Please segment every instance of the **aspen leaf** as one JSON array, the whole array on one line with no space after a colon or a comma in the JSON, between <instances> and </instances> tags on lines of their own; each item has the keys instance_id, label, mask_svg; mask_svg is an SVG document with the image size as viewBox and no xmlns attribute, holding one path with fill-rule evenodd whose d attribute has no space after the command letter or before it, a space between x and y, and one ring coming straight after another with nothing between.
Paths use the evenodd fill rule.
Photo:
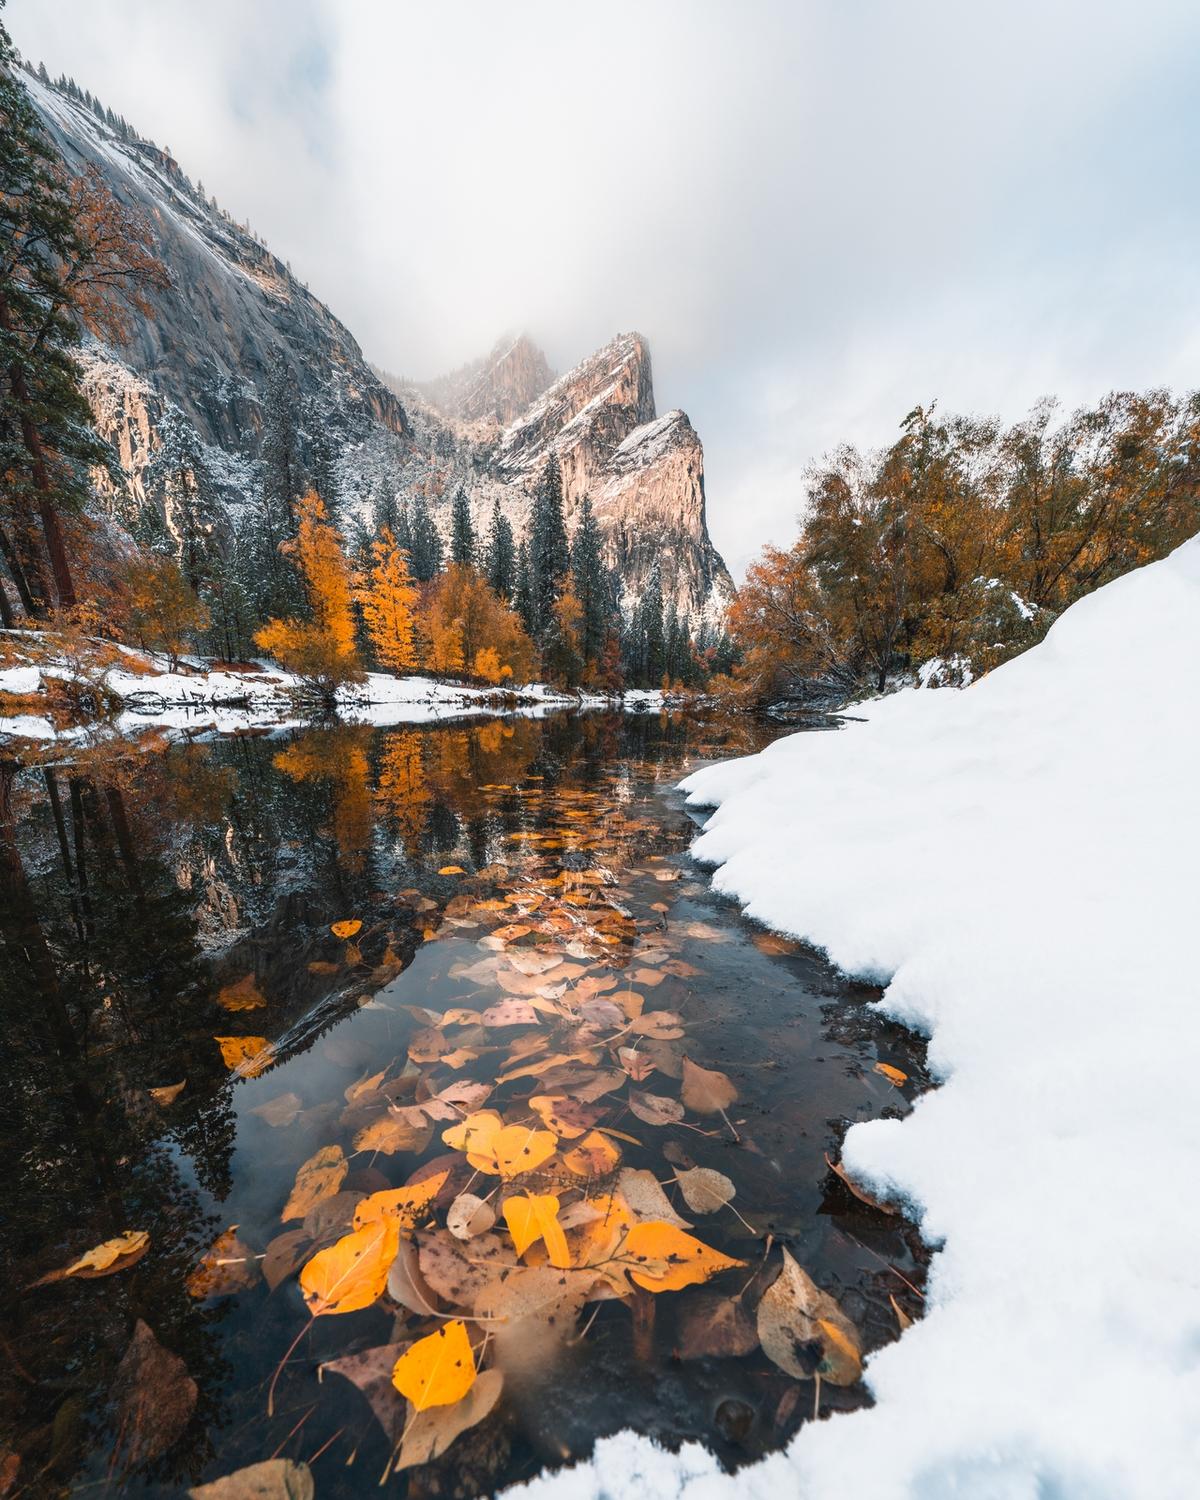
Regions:
<instances>
[{"instance_id":1,"label":"aspen leaf","mask_svg":"<svg viewBox=\"0 0 1200 1500\"><path fill-rule=\"evenodd\" d=\"M744 1266L746 1262L726 1256L701 1242L670 1223L649 1221L634 1224L628 1231L620 1250L620 1259L627 1267L632 1280L643 1289L653 1292L673 1291L702 1282L727 1269Z\"/></svg>"},{"instance_id":2,"label":"aspen leaf","mask_svg":"<svg viewBox=\"0 0 1200 1500\"><path fill-rule=\"evenodd\" d=\"M497 1278L512 1274L512 1248L495 1233L485 1232L465 1245L457 1241L443 1229L417 1231L418 1265L425 1284L434 1292L456 1306L471 1308L481 1291Z\"/></svg>"},{"instance_id":3,"label":"aspen leaf","mask_svg":"<svg viewBox=\"0 0 1200 1500\"><path fill-rule=\"evenodd\" d=\"M54 1283L65 1278L95 1279L117 1273L132 1266L147 1252L151 1240L147 1231L126 1231L94 1247L65 1267L48 1273L29 1285L33 1287Z\"/></svg>"},{"instance_id":4,"label":"aspen leaf","mask_svg":"<svg viewBox=\"0 0 1200 1500\"><path fill-rule=\"evenodd\" d=\"M313 1500L315 1491L311 1472L307 1464L276 1458L250 1465L214 1481L188 1489L189 1500Z\"/></svg>"},{"instance_id":5,"label":"aspen leaf","mask_svg":"<svg viewBox=\"0 0 1200 1500\"><path fill-rule=\"evenodd\" d=\"M897 1301L894 1295L889 1294L889 1301L895 1314L900 1331L902 1332L912 1325L913 1320L911 1316L907 1314Z\"/></svg>"},{"instance_id":6,"label":"aspen leaf","mask_svg":"<svg viewBox=\"0 0 1200 1500\"><path fill-rule=\"evenodd\" d=\"M516 1025L536 1024L538 1020L538 1012L528 1001L512 996L487 1008L480 1018L482 1025L491 1028L498 1028Z\"/></svg>"},{"instance_id":7,"label":"aspen leaf","mask_svg":"<svg viewBox=\"0 0 1200 1500\"><path fill-rule=\"evenodd\" d=\"M630 976L632 981L646 988L653 988L663 982L664 976L657 968L643 967L634 968Z\"/></svg>"},{"instance_id":8,"label":"aspen leaf","mask_svg":"<svg viewBox=\"0 0 1200 1500\"><path fill-rule=\"evenodd\" d=\"M410 1230L429 1209L449 1174L448 1170L443 1170L417 1183L373 1193L359 1201L354 1210L353 1226L358 1229L377 1219L390 1219L402 1230Z\"/></svg>"},{"instance_id":9,"label":"aspen leaf","mask_svg":"<svg viewBox=\"0 0 1200 1500\"><path fill-rule=\"evenodd\" d=\"M112 1378L108 1394L113 1398L122 1438L122 1461L131 1467L151 1462L173 1447L191 1421L199 1391L182 1358L163 1347L147 1324L139 1318L125 1353Z\"/></svg>"},{"instance_id":10,"label":"aspen leaf","mask_svg":"<svg viewBox=\"0 0 1200 1500\"><path fill-rule=\"evenodd\" d=\"M284 1127L294 1122L302 1107L302 1102L299 1096L293 1092L287 1092L251 1109L251 1113L265 1120L271 1127Z\"/></svg>"},{"instance_id":11,"label":"aspen leaf","mask_svg":"<svg viewBox=\"0 0 1200 1500\"><path fill-rule=\"evenodd\" d=\"M563 1162L569 1171L581 1177L601 1177L615 1170L620 1161L621 1154L619 1148L603 1135L593 1130L581 1139L575 1147L563 1155Z\"/></svg>"},{"instance_id":12,"label":"aspen leaf","mask_svg":"<svg viewBox=\"0 0 1200 1500\"><path fill-rule=\"evenodd\" d=\"M392 1374L393 1385L410 1401L417 1413L436 1406L450 1405L462 1399L472 1387L476 1377L475 1363L465 1324L456 1319L416 1342L397 1361Z\"/></svg>"},{"instance_id":13,"label":"aspen leaf","mask_svg":"<svg viewBox=\"0 0 1200 1500\"><path fill-rule=\"evenodd\" d=\"M564 1231L558 1222L559 1200L555 1194L540 1195L513 1195L504 1201L503 1214L513 1239L516 1253L521 1258L532 1244L539 1240L544 1242L551 1266L569 1269L571 1262Z\"/></svg>"},{"instance_id":14,"label":"aspen leaf","mask_svg":"<svg viewBox=\"0 0 1200 1500\"><path fill-rule=\"evenodd\" d=\"M225 1230L214 1242L198 1265L188 1275L185 1285L190 1295L196 1298L228 1295L254 1286L260 1278L260 1268L254 1253L237 1235L237 1225Z\"/></svg>"},{"instance_id":15,"label":"aspen leaf","mask_svg":"<svg viewBox=\"0 0 1200 1500\"><path fill-rule=\"evenodd\" d=\"M684 1229L690 1228L691 1224L678 1215L653 1172L646 1169L625 1168L619 1173L618 1186L621 1195L638 1220L660 1220Z\"/></svg>"},{"instance_id":16,"label":"aspen leaf","mask_svg":"<svg viewBox=\"0 0 1200 1500\"><path fill-rule=\"evenodd\" d=\"M494 1172L496 1168L492 1142L497 1133L503 1128L503 1120L496 1110L479 1110L471 1113L458 1124L442 1132L442 1141L453 1149L464 1153L469 1163L478 1170Z\"/></svg>"},{"instance_id":17,"label":"aspen leaf","mask_svg":"<svg viewBox=\"0 0 1200 1500\"><path fill-rule=\"evenodd\" d=\"M396 1444L406 1428L407 1404L393 1386L391 1377L395 1362L409 1345L408 1340L369 1349L323 1363L318 1369L321 1376L326 1372L338 1375L355 1385L369 1404L390 1443Z\"/></svg>"},{"instance_id":18,"label":"aspen leaf","mask_svg":"<svg viewBox=\"0 0 1200 1500\"><path fill-rule=\"evenodd\" d=\"M332 923L330 929L333 935L341 939L350 939L357 935L363 925L361 919L344 919Z\"/></svg>"},{"instance_id":19,"label":"aspen leaf","mask_svg":"<svg viewBox=\"0 0 1200 1500\"><path fill-rule=\"evenodd\" d=\"M551 1132L522 1125L505 1126L494 1136L491 1143L495 1161L494 1170L507 1179L535 1169L547 1162L557 1149L557 1137Z\"/></svg>"},{"instance_id":20,"label":"aspen leaf","mask_svg":"<svg viewBox=\"0 0 1200 1500\"><path fill-rule=\"evenodd\" d=\"M440 1300L437 1294L427 1283L420 1269L418 1248L412 1239L402 1236L387 1277L386 1286L389 1296L401 1306L421 1316L432 1315L439 1310Z\"/></svg>"},{"instance_id":21,"label":"aspen leaf","mask_svg":"<svg viewBox=\"0 0 1200 1500\"><path fill-rule=\"evenodd\" d=\"M218 1003L226 1010L232 1012L251 1010L265 1007L267 1002L255 982L255 975L248 974L240 980L221 989L217 997Z\"/></svg>"},{"instance_id":22,"label":"aspen leaf","mask_svg":"<svg viewBox=\"0 0 1200 1500\"><path fill-rule=\"evenodd\" d=\"M503 1373L495 1368L479 1372L473 1385L463 1398L453 1405L434 1406L418 1413L408 1422L398 1458L394 1467L396 1471L431 1462L443 1455L460 1435L489 1415L499 1398L503 1385Z\"/></svg>"},{"instance_id":23,"label":"aspen leaf","mask_svg":"<svg viewBox=\"0 0 1200 1500\"><path fill-rule=\"evenodd\" d=\"M157 1087L148 1089L149 1096L159 1106L165 1108L175 1101L186 1087L186 1080L177 1084Z\"/></svg>"},{"instance_id":24,"label":"aspen leaf","mask_svg":"<svg viewBox=\"0 0 1200 1500\"><path fill-rule=\"evenodd\" d=\"M637 1082L644 1081L649 1075L655 1071L655 1064L645 1053L635 1048L625 1047L618 1047L618 1058L622 1066L632 1079Z\"/></svg>"},{"instance_id":25,"label":"aspen leaf","mask_svg":"<svg viewBox=\"0 0 1200 1500\"><path fill-rule=\"evenodd\" d=\"M436 873L440 876L457 876L465 874L463 867L452 864L441 867Z\"/></svg>"},{"instance_id":26,"label":"aspen leaf","mask_svg":"<svg viewBox=\"0 0 1200 1500\"><path fill-rule=\"evenodd\" d=\"M680 1312L678 1322L679 1347L677 1355L684 1360L711 1357L715 1358L744 1356L757 1348L759 1340L755 1323L739 1298L731 1298L709 1291L698 1291L690 1295Z\"/></svg>"},{"instance_id":27,"label":"aspen leaf","mask_svg":"<svg viewBox=\"0 0 1200 1500\"><path fill-rule=\"evenodd\" d=\"M633 1034L662 1040L676 1039L684 1035L681 1019L677 1012L665 1011L653 1011L643 1013L631 1021L629 1028Z\"/></svg>"},{"instance_id":28,"label":"aspen leaf","mask_svg":"<svg viewBox=\"0 0 1200 1500\"><path fill-rule=\"evenodd\" d=\"M340 1146L334 1145L322 1148L301 1165L281 1217L284 1222L294 1219L303 1219L316 1204L338 1192L348 1170L348 1164Z\"/></svg>"},{"instance_id":29,"label":"aspen leaf","mask_svg":"<svg viewBox=\"0 0 1200 1500\"><path fill-rule=\"evenodd\" d=\"M476 1305L476 1315L487 1319L497 1364L523 1379L544 1379L560 1347L574 1335L578 1314L598 1283L596 1271L561 1269L545 1265L522 1267L491 1283L481 1294Z\"/></svg>"},{"instance_id":30,"label":"aspen leaf","mask_svg":"<svg viewBox=\"0 0 1200 1500\"><path fill-rule=\"evenodd\" d=\"M853 1385L860 1377L862 1366L857 1332L833 1298L820 1290L784 1247L782 1272L762 1296L757 1312L757 1330L764 1351L773 1362L797 1379L810 1379L819 1374L822 1379L839 1386Z\"/></svg>"},{"instance_id":31,"label":"aspen leaf","mask_svg":"<svg viewBox=\"0 0 1200 1500\"><path fill-rule=\"evenodd\" d=\"M736 1188L728 1177L713 1169L698 1167L675 1173L684 1201L693 1212L704 1214L715 1212L730 1202L736 1194Z\"/></svg>"},{"instance_id":32,"label":"aspen leaf","mask_svg":"<svg viewBox=\"0 0 1200 1500\"><path fill-rule=\"evenodd\" d=\"M310 1313L314 1316L346 1313L371 1306L383 1292L399 1243L400 1229L398 1220L390 1216L382 1216L347 1234L307 1262L300 1274L300 1286Z\"/></svg>"},{"instance_id":33,"label":"aspen leaf","mask_svg":"<svg viewBox=\"0 0 1200 1500\"><path fill-rule=\"evenodd\" d=\"M244 1076L251 1077L264 1070L271 1059L272 1051L268 1039L262 1036L214 1036L214 1040L219 1046L224 1064L231 1070L236 1070Z\"/></svg>"},{"instance_id":34,"label":"aspen leaf","mask_svg":"<svg viewBox=\"0 0 1200 1500\"><path fill-rule=\"evenodd\" d=\"M880 1212L893 1216L897 1211L872 1195L869 1191L854 1181L841 1163L835 1163L826 1152L824 1160L829 1168L855 1198Z\"/></svg>"},{"instance_id":35,"label":"aspen leaf","mask_svg":"<svg viewBox=\"0 0 1200 1500\"><path fill-rule=\"evenodd\" d=\"M908 1075L899 1068L883 1062L875 1062L874 1071L882 1075L897 1088L908 1082Z\"/></svg>"},{"instance_id":36,"label":"aspen leaf","mask_svg":"<svg viewBox=\"0 0 1200 1500\"><path fill-rule=\"evenodd\" d=\"M582 1136L596 1125L603 1117L604 1110L564 1095L533 1095L529 1101L530 1107L540 1116L545 1126L562 1139L573 1140Z\"/></svg>"},{"instance_id":37,"label":"aspen leaf","mask_svg":"<svg viewBox=\"0 0 1200 1500\"><path fill-rule=\"evenodd\" d=\"M301 1228L283 1232L272 1239L267 1245L261 1265L263 1277L272 1291L297 1270L304 1258L304 1254L310 1243L310 1237L305 1229Z\"/></svg>"},{"instance_id":38,"label":"aspen leaf","mask_svg":"<svg viewBox=\"0 0 1200 1500\"><path fill-rule=\"evenodd\" d=\"M632 1113L639 1119L648 1124L655 1126L665 1126L680 1122L684 1116L684 1108L677 1100L632 1089L629 1095L629 1106Z\"/></svg>"},{"instance_id":39,"label":"aspen leaf","mask_svg":"<svg viewBox=\"0 0 1200 1500\"><path fill-rule=\"evenodd\" d=\"M737 1100L737 1089L723 1072L703 1068L685 1056L682 1060L682 1099L686 1107L700 1114L716 1114L726 1110Z\"/></svg>"},{"instance_id":40,"label":"aspen leaf","mask_svg":"<svg viewBox=\"0 0 1200 1500\"><path fill-rule=\"evenodd\" d=\"M466 1241L490 1230L496 1222L495 1211L489 1203L473 1194L464 1192L458 1195L451 1204L446 1214L446 1229L457 1239Z\"/></svg>"},{"instance_id":41,"label":"aspen leaf","mask_svg":"<svg viewBox=\"0 0 1200 1500\"><path fill-rule=\"evenodd\" d=\"M390 1114L373 1122L358 1132L354 1139L355 1150L362 1152L379 1152L385 1154L424 1151L432 1136L432 1126L423 1118L419 1125L410 1124L401 1114Z\"/></svg>"}]
</instances>

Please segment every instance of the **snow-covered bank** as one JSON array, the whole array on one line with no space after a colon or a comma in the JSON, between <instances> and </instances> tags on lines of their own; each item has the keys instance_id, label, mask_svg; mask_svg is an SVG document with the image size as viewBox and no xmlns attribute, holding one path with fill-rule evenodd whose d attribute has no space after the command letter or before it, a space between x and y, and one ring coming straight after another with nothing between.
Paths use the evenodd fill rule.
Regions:
<instances>
[{"instance_id":1,"label":"snow-covered bank","mask_svg":"<svg viewBox=\"0 0 1200 1500\"><path fill-rule=\"evenodd\" d=\"M844 970L889 979L884 1008L931 1034L930 1060L943 1081L907 1119L856 1125L845 1142L845 1162L864 1181L906 1198L938 1252L932 1266L927 1317L868 1362L874 1408L804 1427L789 1450L728 1479L695 1447L676 1459L627 1434L600 1444L591 1463L527 1486L529 1496L845 1499L948 1497L1181 1500L1200 1491L1200 1122L1190 1041L1199 1017L1200 809L1200 539L1076 604L1037 647L963 691L909 692L865 707L869 722L780 740L761 754L704 770L683 783L694 803L718 805L694 852L719 867L713 881L764 923L822 946Z\"/></svg>"}]
</instances>

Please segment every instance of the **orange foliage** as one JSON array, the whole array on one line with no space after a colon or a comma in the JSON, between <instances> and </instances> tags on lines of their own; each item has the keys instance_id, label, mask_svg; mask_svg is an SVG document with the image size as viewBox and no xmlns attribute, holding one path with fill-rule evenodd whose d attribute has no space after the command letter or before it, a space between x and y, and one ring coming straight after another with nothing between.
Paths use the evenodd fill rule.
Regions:
<instances>
[{"instance_id":1,"label":"orange foliage","mask_svg":"<svg viewBox=\"0 0 1200 1500\"><path fill-rule=\"evenodd\" d=\"M511 677L528 681L535 673L536 652L517 615L495 595L476 569L460 564L452 564L432 583L426 610L426 625L430 642L429 669L435 672L460 675L469 663L486 682L498 683Z\"/></svg>"},{"instance_id":2,"label":"orange foliage","mask_svg":"<svg viewBox=\"0 0 1200 1500\"><path fill-rule=\"evenodd\" d=\"M419 664L415 636L414 609L419 595L409 573L407 553L397 546L391 530L384 528L379 538L372 543L372 564L367 573L358 577L356 596L361 605L368 632L379 664L387 670L398 673L412 672Z\"/></svg>"}]
</instances>

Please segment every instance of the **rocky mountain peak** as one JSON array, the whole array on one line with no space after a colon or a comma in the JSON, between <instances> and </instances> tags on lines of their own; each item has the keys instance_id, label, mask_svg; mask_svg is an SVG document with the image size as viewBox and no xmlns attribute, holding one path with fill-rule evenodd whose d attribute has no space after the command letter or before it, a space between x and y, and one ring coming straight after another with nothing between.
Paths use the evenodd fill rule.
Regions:
<instances>
[{"instance_id":1,"label":"rocky mountain peak","mask_svg":"<svg viewBox=\"0 0 1200 1500\"><path fill-rule=\"evenodd\" d=\"M543 352L526 334L501 338L485 358L474 361L447 375L418 385L416 390L439 412L450 419L470 423L492 423L502 428L506 427L531 405L553 381L554 376Z\"/></svg>"}]
</instances>

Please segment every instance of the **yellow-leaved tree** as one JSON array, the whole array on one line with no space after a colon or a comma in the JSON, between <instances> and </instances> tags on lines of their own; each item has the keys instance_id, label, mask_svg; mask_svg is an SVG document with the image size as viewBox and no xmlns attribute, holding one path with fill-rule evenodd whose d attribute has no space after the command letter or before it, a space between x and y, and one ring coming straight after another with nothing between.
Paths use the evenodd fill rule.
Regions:
<instances>
[{"instance_id":1,"label":"yellow-leaved tree","mask_svg":"<svg viewBox=\"0 0 1200 1500\"><path fill-rule=\"evenodd\" d=\"M313 616L308 621L294 618L271 620L255 634L256 644L325 697L331 697L339 684L362 680L363 674L356 649L352 575L338 531L327 519L324 503L311 490L297 502L297 536L280 548L295 560Z\"/></svg>"},{"instance_id":2,"label":"yellow-leaved tree","mask_svg":"<svg viewBox=\"0 0 1200 1500\"><path fill-rule=\"evenodd\" d=\"M536 650L515 612L496 596L482 576L471 566L452 563L432 584L427 603L426 624L431 645L429 669L453 675L468 673L494 685L510 680L530 681L536 670Z\"/></svg>"},{"instance_id":3,"label":"yellow-leaved tree","mask_svg":"<svg viewBox=\"0 0 1200 1500\"><path fill-rule=\"evenodd\" d=\"M398 546L390 529L385 527L371 546L372 561L368 570L358 576L356 593L375 655L380 666L390 672L406 674L419 666L414 610L419 596L409 570L407 553Z\"/></svg>"}]
</instances>

